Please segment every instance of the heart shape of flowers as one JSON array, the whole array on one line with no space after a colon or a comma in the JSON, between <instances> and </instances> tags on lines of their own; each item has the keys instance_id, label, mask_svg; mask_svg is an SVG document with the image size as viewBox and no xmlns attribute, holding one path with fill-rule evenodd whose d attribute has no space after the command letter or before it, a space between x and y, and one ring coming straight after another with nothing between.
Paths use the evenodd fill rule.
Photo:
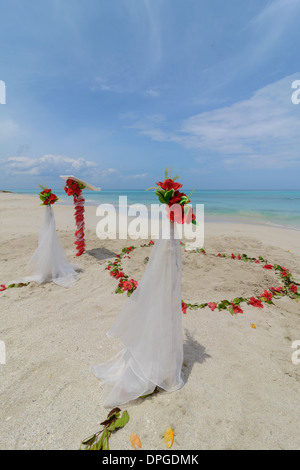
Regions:
<instances>
[{"instance_id":1,"label":"heart shape of flowers","mask_svg":"<svg viewBox=\"0 0 300 470\"><path fill-rule=\"evenodd\" d=\"M256 308L264 308L264 303L273 304L273 299L286 296L296 301L300 299L300 283L295 281L290 270L277 264L270 265L267 260L260 256L256 259L245 254L234 254L228 255L224 253L213 254L209 254L203 249L197 249L188 253L197 253L206 256L213 256L221 259L225 258L250 263L255 263L261 265L263 269L269 270L273 270L278 276L283 285L276 287L270 287L264 290L260 296L256 298L253 296L249 298L241 297L237 297L232 300L224 300L216 302L196 303L192 304L182 300L182 311L185 315L188 309L194 310L209 307L213 312L216 308L220 311L225 309L233 315L242 314L241 304L245 303ZM122 266L122 258L130 258L129 254L137 248L133 246L123 248L121 254L117 254L114 261L108 261L108 265L105 269L109 271L111 276L119 281L118 285L115 291L117 293L122 293L126 292L129 297L138 286L138 282L124 273ZM152 240L147 244L141 245L141 248L153 246L154 242ZM184 248L185 245L182 241L181 244Z\"/></svg>"}]
</instances>

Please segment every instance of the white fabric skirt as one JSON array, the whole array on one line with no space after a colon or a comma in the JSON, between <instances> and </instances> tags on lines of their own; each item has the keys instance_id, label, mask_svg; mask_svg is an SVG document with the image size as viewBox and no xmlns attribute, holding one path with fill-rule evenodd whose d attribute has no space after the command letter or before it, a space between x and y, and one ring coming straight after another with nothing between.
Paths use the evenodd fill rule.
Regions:
<instances>
[{"instance_id":1,"label":"white fabric skirt","mask_svg":"<svg viewBox=\"0 0 300 470\"><path fill-rule=\"evenodd\" d=\"M180 241L174 238L174 224L170 223L171 239L160 238L156 241L152 249L144 276L138 287L127 301L116 322L106 335L119 338L124 346L117 355L107 362L96 366L92 368L103 389L103 406L108 407L114 407L151 393L158 387L170 392L178 389L183 385L182 374L183 352L181 290L182 267Z\"/></svg>"},{"instance_id":2,"label":"white fabric skirt","mask_svg":"<svg viewBox=\"0 0 300 470\"><path fill-rule=\"evenodd\" d=\"M75 283L79 278L78 272L76 272L77 266L69 263L62 245L56 231L56 227L53 209L50 205L45 206L45 211L40 231L38 247L30 260L28 264L28 268L32 275L23 279L22 282L28 282L33 281L39 284L45 282L52 281L61 286L65 287L69 287Z\"/></svg>"}]
</instances>

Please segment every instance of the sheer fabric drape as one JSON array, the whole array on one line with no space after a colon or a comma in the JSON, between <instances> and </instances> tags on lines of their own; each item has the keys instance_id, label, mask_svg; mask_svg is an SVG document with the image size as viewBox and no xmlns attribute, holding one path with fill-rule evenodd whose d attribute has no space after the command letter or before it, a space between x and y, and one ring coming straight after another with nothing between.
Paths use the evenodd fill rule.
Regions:
<instances>
[{"instance_id":1,"label":"sheer fabric drape","mask_svg":"<svg viewBox=\"0 0 300 470\"><path fill-rule=\"evenodd\" d=\"M123 346L118 355L107 362L96 366L92 368L103 389L103 403L105 407L117 406L153 392L157 386L167 391L174 391L183 385L181 372L182 368L183 356L181 295L181 279L182 267L180 241L174 237L174 224L170 222L170 239L160 238L153 245L145 273L138 287L127 301L115 323L107 333L108 337L119 337Z\"/></svg>"},{"instance_id":2,"label":"sheer fabric drape","mask_svg":"<svg viewBox=\"0 0 300 470\"><path fill-rule=\"evenodd\" d=\"M29 262L27 266L32 275L25 278L23 281L34 281L40 284L47 281L52 281L61 286L65 287L69 287L75 283L80 277L76 271L77 266L69 263L62 245L56 231L56 227L53 209L50 205L45 206L45 210L40 231L38 247Z\"/></svg>"}]
</instances>

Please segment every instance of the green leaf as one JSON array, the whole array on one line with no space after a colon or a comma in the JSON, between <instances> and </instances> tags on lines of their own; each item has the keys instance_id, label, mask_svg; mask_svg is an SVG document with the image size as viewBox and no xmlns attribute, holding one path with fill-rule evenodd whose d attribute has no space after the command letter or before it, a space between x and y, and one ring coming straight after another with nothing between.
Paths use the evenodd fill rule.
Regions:
<instances>
[{"instance_id":1,"label":"green leaf","mask_svg":"<svg viewBox=\"0 0 300 470\"><path fill-rule=\"evenodd\" d=\"M173 197L175 191L173 190L175 189L171 189L171 190L166 191L164 195L164 199L166 204L169 204L170 199Z\"/></svg>"},{"instance_id":2,"label":"green leaf","mask_svg":"<svg viewBox=\"0 0 300 470\"><path fill-rule=\"evenodd\" d=\"M114 431L115 429L124 427L129 421L129 416L127 411L124 411L121 417L120 417L109 426L108 429L110 431Z\"/></svg>"},{"instance_id":3,"label":"green leaf","mask_svg":"<svg viewBox=\"0 0 300 470\"><path fill-rule=\"evenodd\" d=\"M88 447L93 445L97 437L97 435L95 434L92 436L91 436L83 441L82 440L82 445L87 446L88 446Z\"/></svg>"},{"instance_id":4,"label":"green leaf","mask_svg":"<svg viewBox=\"0 0 300 470\"><path fill-rule=\"evenodd\" d=\"M158 196L159 200L162 204L166 204L166 202L164 198L160 192L158 191L157 190L155 194Z\"/></svg>"}]
</instances>

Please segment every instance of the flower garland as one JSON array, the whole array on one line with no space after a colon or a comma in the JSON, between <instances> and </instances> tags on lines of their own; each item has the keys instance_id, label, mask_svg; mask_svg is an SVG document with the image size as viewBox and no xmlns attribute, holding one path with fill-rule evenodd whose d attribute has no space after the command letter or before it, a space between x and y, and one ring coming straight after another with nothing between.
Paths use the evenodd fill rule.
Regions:
<instances>
[{"instance_id":1,"label":"flower garland","mask_svg":"<svg viewBox=\"0 0 300 470\"><path fill-rule=\"evenodd\" d=\"M41 199L42 203L41 205L52 205L58 201L59 199L56 195L52 193L52 190L47 188L40 185L41 189L43 189L44 190L39 193L40 201Z\"/></svg>"},{"instance_id":2,"label":"flower garland","mask_svg":"<svg viewBox=\"0 0 300 470\"><path fill-rule=\"evenodd\" d=\"M296 282L288 269L277 264L271 266L263 257L253 258L249 257L245 254L233 254L229 255L218 253L217 255L213 254L209 254L203 249L198 249L188 252L212 256L219 258L226 258L234 260L253 263L261 265L263 269L270 270L274 270L284 285L277 287L269 287L269 291L265 289L263 293L257 298L253 296L249 298L237 297L232 300L213 301L199 304L197 303L191 304L182 300L182 312L186 315L188 309L194 310L208 307L213 311L217 308L219 311L226 310L232 315L243 314L241 304L244 303L257 308L264 308L264 303L273 304L273 300L282 297L287 296L293 300L299 301L300 297L300 283ZM117 255L114 262L110 261L105 269L110 271L110 276L119 280L119 284L115 291L117 293L122 293L126 291L129 297L138 286L138 282L133 279L129 279L128 275L124 273L121 262L123 258L131 258L127 255L137 247L132 247L123 248L122 253ZM151 240L148 244L141 245L141 248L146 247L150 247L155 243ZM181 244L184 248L185 245L182 241Z\"/></svg>"},{"instance_id":3,"label":"flower garland","mask_svg":"<svg viewBox=\"0 0 300 470\"><path fill-rule=\"evenodd\" d=\"M164 182L160 182L156 183L156 187L148 189L154 189L155 193L158 197L160 202L167 205L167 216L170 221L176 223L181 224L185 224L183 223L198 225L195 214L194 215L192 207L187 205L192 201L190 199L191 193L188 197L185 193L178 191L184 186L176 181L179 177L178 176L172 177L172 168L170 168L170 173L167 168L165 171L165 178Z\"/></svg>"},{"instance_id":4,"label":"flower garland","mask_svg":"<svg viewBox=\"0 0 300 470\"><path fill-rule=\"evenodd\" d=\"M85 247L84 230L85 226L84 219L84 208L85 200L82 195L82 191L86 187L81 183L75 181L71 179L67 179L64 189L68 196L73 196L74 200L75 212L75 221L77 229L75 233L76 241L73 243L76 245L77 251L76 257L82 255L85 251Z\"/></svg>"},{"instance_id":5,"label":"flower garland","mask_svg":"<svg viewBox=\"0 0 300 470\"><path fill-rule=\"evenodd\" d=\"M129 279L129 276L124 273L122 269L121 262L122 258L126 258L130 259L129 253L136 249L134 246L123 248L121 254L116 255L116 258L114 262L108 261L108 265L105 269L110 271L110 276L120 281L116 289L115 293L120 293L127 292L127 295L130 296L138 286L138 282L133 279Z\"/></svg>"}]
</instances>

